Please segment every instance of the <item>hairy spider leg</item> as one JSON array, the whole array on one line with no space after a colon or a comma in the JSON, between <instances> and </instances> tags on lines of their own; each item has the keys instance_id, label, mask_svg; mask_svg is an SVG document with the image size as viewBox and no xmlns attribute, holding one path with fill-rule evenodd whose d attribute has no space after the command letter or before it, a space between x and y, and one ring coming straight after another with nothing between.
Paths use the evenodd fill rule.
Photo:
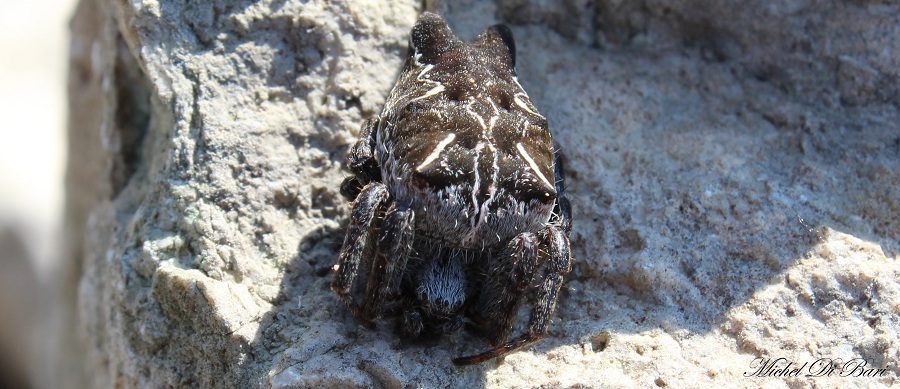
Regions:
<instances>
[{"instance_id":1,"label":"hairy spider leg","mask_svg":"<svg viewBox=\"0 0 900 389\"><path fill-rule=\"evenodd\" d=\"M414 308L407 308L403 310L402 323L402 329L405 335L413 339L418 338L424 329L423 319L420 312Z\"/></svg>"},{"instance_id":2,"label":"hairy spider leg","mask_svg":"<svg viewBox=\"0 0 900 389\"><path fill-rule=\"evenodd\" d=\"M400 281L405 270L411 249L414 236L414 211L393 201L386 213L380 229L377 245L377 251L368 273L368 281L363 301L363 316L371 320L378 318L384 310L384 303L389 295L398 293Z\"/></svg>"},{"instance_id":3,"label":"hairy spider leg","mask_svg":"<svg viewBox=\"0 0 900 389\"><path fill-rule=\"evenodd\" d=\"M369 117L362 125L360 131L360 138L350 151L348 158L348 168L352 172L359 178L362 185L372 181L380 181L380 169L374 157L374 153L376 141L377 128L380 122L376 117Z\"/></svg>"},{"instance_id":4,"label":"hairy spider leg","mask_svg":"<svg viewBox=\"0 0 900 389\"><path fill-rule=\"evenodd\" d=\"M538 254L539 239L536 233L526 232L515 236L499 254L497 263L492 263L491 267L486 270L485 281L477 301L472 307L474 311L469 315L475 325L468 328L473 332L485 338L493 345L499 344L506 340L512 329L512 325L526 289L532 281L540 258Z\"/></svg>"},{"instance_id":5,"label":"hairy spider leg","mask_svg":"<svg viewBox=\"0 0 900 389\"><path fill-rule=\"evenodd\" d=\"M371 240L371 231L375 228L377 211L385 208L389 200L389 196L386 186L379 182L372 182L364 187L354 202L351 212L350 222L347 228L347 233L338 260L336 272L331 284L331 288L347 306L353 315L357 317L363 325L369 328L374 328L374 322L370 319L363 316L360 307L352 297L351 290L361 262L368 262L371 257L373 244Z\"/></svg>"},{"instance_id":6,"label":"hairy spider leg","mask_svg":"<svg viewBox=\"0 0 900 389\"><path fill-rule=\"evenodd\" d=\"M351 149L348 156L348 168L354 175L345 179L342 183L340 188L340 192L347 200L351 201L357 198L363 187L370 182L375 181L381 181L381 174L377 162L374 157L374 152L376 140L377 127L379 124L377 117L371 117L362 124L360 131L360 136L357 142Z\"/></svg>"},{"instance_id":7,"label":"hairy spider leg","mask_svg":"<svg viewBox=\"0 0 900 389\"><path fill-rule=\"evenodd\" d=\"M571 207L566 193L563 164L560 153L557 151L555 154L554 172L557 180L555 184L557 191L557 201L554 210L554 219L550 223L561 227L567 234L571 232L572 224Z\"/></svg>"},{"instance_id":8,"label":"hairy spider leg","mask_svg":"<svg viewBox=\"0 0 900 389\"><path fill-rule=\"evenodd\" d=\"M343 180L340 186L340 193L347 201L352 201L358 197L361 191L363 186L360 182L356 176L350 176Z\"/></svg>"},{"instance_id":9,"label":"hairy spider leg","mask_svg":"<svg viewBox=\"0 0 900 389\"><path fill-rule=\"evenodd\" d=\"M455 315L445 322L439 325L438 330L425 333L425 324L423 320L422 315L417 308L405 308L402 313L402 320L400 324L400 329L404 335L411 339L416 339L423 335L429 335L425 337L432 338L452 334L464 326L463 315Z\"/></svg>"},{"instance_id":10,"label":"hairy spider leg","mask_svg":"<svg viewBox=\"0 0 900 389\"><path fill-rule=\"evenodd\" d=\"M455 365L465 365L479 363L502 356L545 338L555 308L563 278L571 269L571 259L569 249L569 242L564 231L556 226L549 226L542 231L543 240L542 245L548 248L549 260L543 274L543 280L538 290L538 295L530 314L527 332L505 343L487 351L474 355L452 359Z\"/></svg>"}]
</instances>

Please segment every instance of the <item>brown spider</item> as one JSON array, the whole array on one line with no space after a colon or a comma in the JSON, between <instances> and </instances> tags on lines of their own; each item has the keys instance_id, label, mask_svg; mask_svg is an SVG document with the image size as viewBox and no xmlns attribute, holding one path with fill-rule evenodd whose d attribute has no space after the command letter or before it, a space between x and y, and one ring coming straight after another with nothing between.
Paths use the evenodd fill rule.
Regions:
<instances>
[{"instance_id":1,"label":"brown spider","mask_svg":"<svg viewBox=\"0 0 900 389\"><path fill-rule=\"evenodd\" d=\"M456 38L440 15L425 12L412 29L408 54L402 71L379 116L367 119L349 156L349 168L354 175L342 182L341 193L353 203L350 221L331 287L365 327L373 328L375 320L388 311L398 311L400 332L411 339L451 334L463 326L489 341L495 347L479 354L453 359L459 365L478 363L510 353L545 337L565 274L572 268L568 238L571 217L559 157L555 154L547 120L539 114L516 78L514 42L510 30L504 25L492 26L469 45ZM508 340L518 309L530 288L535 291L526 332ZM352 296L353 283L362 263L366 263L367 281L361 304Z\"/></svg>"}]
</instances>

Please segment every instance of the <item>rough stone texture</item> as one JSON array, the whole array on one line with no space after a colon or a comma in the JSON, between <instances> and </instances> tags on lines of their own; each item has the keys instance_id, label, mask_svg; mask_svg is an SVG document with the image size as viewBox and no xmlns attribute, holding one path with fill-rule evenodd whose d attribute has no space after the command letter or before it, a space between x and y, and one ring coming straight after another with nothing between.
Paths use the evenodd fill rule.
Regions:
<instances>
[{"instance_id":1,"label":"rough stone texture","mask_svg":"<svg viewBox=\"0 0 900 389\"><path fill-rule=\"evenodd\" d=\"M900 147L898 81L900 6L888 2L762 1L477 1L428 3L446 16L458 35L468 38L497 21L515 22L520 80L549 121L566 160L575 219L572 241L576 264L564 288L549 339L503 360L469 368L453 368L448 359L486 346L464 333L429 346L402 346L386 322L376 331L363 330L327 288L348 211L337 190L346 153L365 117L378 111L398 72L410 27L421 10L419 2L285 1L160 1L84 0L73 24L90 32L72 61L85 74L83 88L103 96L90 125L72 125L73 142L100 137L102 148L72 153L70 172L85 172L83 182L69 187L69 197L93 199L84 213L69 213L73 242L70 257L83 260L78 296L90 385L100 387L479 387L816 387L897 385L900 372ZM798 364L820 358L867 358L870 366L887 368L882 377L745 378L757 358L786 358Z\"/></svg>"}]
</instances>

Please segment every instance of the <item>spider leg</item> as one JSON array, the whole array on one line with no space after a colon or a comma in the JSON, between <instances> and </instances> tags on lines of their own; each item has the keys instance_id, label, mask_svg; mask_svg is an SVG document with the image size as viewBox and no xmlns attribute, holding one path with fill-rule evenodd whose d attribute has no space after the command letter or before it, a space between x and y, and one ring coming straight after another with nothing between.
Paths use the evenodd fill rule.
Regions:
<instances>
[{"instance_id":1,"label":"spider leg","mask_svg":"<svg viewBox=\"0 0 900 389\"><path fill-rule=\"evenodd\" d=\"M380 181L381 176L379 167L374 157L374 152L376 140L377 127L379 122L377 117L371 117L365 121L361 127L359 140L351 149L348 156L348 168L354 175L345 179L342 183L340 189L342 196L351 201L357 197L365 185L373 181Z\"/></svg>"},{"instance_id":2,"label":"spider leg","mask_svg":"<svg viewBox=\"0 0 900 389\"><path fill-rule=\"evenodd\" d=\"M513 322L524 295L523 291L527 288L534 278L534 273L538 265L538 250L539 240L536 233L521 233L512 239L500 253L497 264L488 269L485 278L486 282L473 308L472 318L475 325L473 330L494 345L501 343L509 336Z\"/></svg>"},{"instance_id":3,"label":"spider leg","mask_svg":"<svg viewBox=\"0 0 900 389\"><path fill-rule=\"evenodd\" d=\"M380 229L377 245L377 253L368 272L368 281L363 301L363 316L370 319L375 319L382 313L385 301L388 295L397 293L402 275L405 270L411 248L414 235L414 211L405 206L399 205L395 201L390 207L386 213Z\"/></svg>"},{"instance_id":4,"label":"spider leg","mask_svg":"<svg viewBox=\"0 0 900 389\"><path fill-rule=\"evenodd\" d=\"M340 186L340 194L346 199L351 201L357 198L362 191L363 185L356 176L351 176L344 179Z\"/></svg>"},{"instance_id":5,"label":"spider leg","mask_svg":"<svg viewBox=\"0 0 900 389\"><path fill-rule=\"evenodd\" d=\"M568 234L571 230L571 207L568 199L565 193L565 185L564 168L560 153L557 151L555 154L554 170L556 178L557 200L553 211L554 215L550 223L558 226Z\"/></svg>"},{"instance_id":6,"label":"spider leg","mask_svg":"<svg viewBox=\"0 0 900 389\"><path fill-rule=\"evenodd\" d=\"M446 323L441 326L441 333L445 335L453 334L461 328L464 324L463 319L464 318L460 315L455 316Z\"/></svg>"},{"instance_id":7,"label":"spider leg","mask_svg":"<svg viewBox=\"0 0 900 389\"><path fill-rule=\"evenodd\" d=\"M354 203L352 209L346 236L338 259L336 272L331 284L331 288L348 307L353 314L361 321L363 325L370 328L374 327L374 323L362 315L361 309L351 295L351 290L361 262L369 259L372 254L373 243L370 236L370 231L375 227L378 211L384 208L389 196L387 189L381 182L373 182L364 187Z\"/></svg>"},{"instance_id":8,"label":"spider leg","mask_svg":"<svg viewBox=\"0 0 900 389\"><path fill-rule=\"evenodd\" d=\"M550 321L555 310L558 294L563 281L563 276L571 270L571 259L569 249L569 241L563 229L551 224L542 231L542 246L547 247L549 260L544 270L543 279L539 287L537 298L532 308L527 331L515 338L490 350L474 355L454 359L453 363L457 365L465 365L483 362L487 360L499 357L543 339L546 335Z\"/></svg>"},{"instance_id":9,"label":"spider leg","mask_svg":"<svg viewBox=\"0 0 900 389\"><path fill-rule=\"evenodd\" d=\"M404 310L401 326L403 332L408 338L413 339L418 338L424 328L422 317L420 312L415 308L408 308Z\"/></svg>"},{"instance_id":10,"label":"spider leg","mask_svg":"<svg viewBox=\"0 0 900 389\"><path fill-rule=\"evenodd\" d=\"M362 184L366 184L372 181L380 181L380 170L374 156L377 132L379 121L377 117L370 117L362 125L360 131L360 137L356 144L351 148L348 158L348 164L349 170L357 176Z\"/></svg>"}]
</instances>

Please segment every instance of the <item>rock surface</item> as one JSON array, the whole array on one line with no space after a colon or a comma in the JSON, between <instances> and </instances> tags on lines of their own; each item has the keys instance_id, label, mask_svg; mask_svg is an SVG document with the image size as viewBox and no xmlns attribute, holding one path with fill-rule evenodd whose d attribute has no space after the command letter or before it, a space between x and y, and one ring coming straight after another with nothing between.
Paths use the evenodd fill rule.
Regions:
<instances>
[{"instance_id":1,"label":"rock surface","mask_svg":"<svg viewBox=\"0 0 900 389\"><path fill-rule=\"evenodd\" d=\"M812 387L897 385L900 372L900 148L898 78L900 66L900 5L875 1L834 2L799 0L777 5L761 1L508 1L425 2L446 16L457 35L468 39L495 22L510 21L517 41L519 78L548 121L565 156L575 218L572 238L575 266L565 285L549 338L500 362L465 368L451 366L450 358L486 347L464 332L431 346L403 346L384 322L377 331L363 330L327 288L349 209L338 193L344 159L363 119L379 110L399 70L411 25L422 10L420 2L286 1L161 1L83 0L74 22L73 69L77 70L70 97L93 96L98 104L73 105L72 142L102 139L71 154L69 195L70 257L80 263L79 316L90 385L98 387L566 387ZM822 358L867 360L869 368L885 368L878 377L750 377L760 358L785 358L796 366Z\"/></svg>"}]
</instances>

